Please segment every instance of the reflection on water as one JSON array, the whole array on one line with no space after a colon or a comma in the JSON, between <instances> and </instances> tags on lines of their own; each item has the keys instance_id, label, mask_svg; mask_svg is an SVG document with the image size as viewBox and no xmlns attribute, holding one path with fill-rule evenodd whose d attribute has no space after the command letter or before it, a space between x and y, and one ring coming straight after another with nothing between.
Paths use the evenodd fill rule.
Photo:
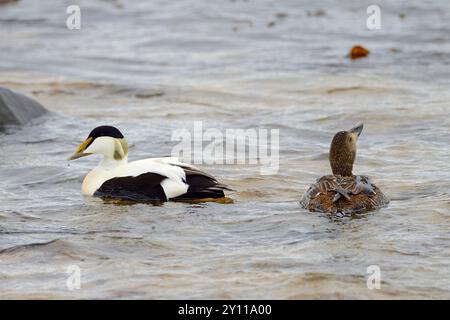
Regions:
<instances>
[{"instance_id":1,"label":"reflection on water","mask_svg":"<svg viewBox=\"0 0 450 320\"><path fill-rule=\"evenodd\" d=\"M365 27L365 9L369 3L346 1L303 2L293 1L177 1L172 3L80 1L83 19L81 31L69 31L64 28L66 2L25 0L0 7L0 85L26 92L54 112L21 128L9 128L0 135L0 298L414 298L450 298L450 267L450 168L449 164L450 92L449 2L435 1L433 7L417 2L381 3L383 22L381 31L369 32ZM182 127L191 130L194 121L203 121L210 128L280 128L280 169L277 175L261 176L258 166L202 166L233 188L233 204L208 203L204 204L168 203L161 206L144 205L118 205L84 197L79 192L83 177L99 160L91 156L68 165L66 158L93 127L104 123L119 126L130 143L130 160L171 154L171 130ZM317 177L329 172L327 153L332 134L362 121L366 127L360 139L355 172L369 175L391 199L388 209L354 218L312 214L301 209L298 203L300 196ZM77 264L82 270L81 290L69 291L66 286L67 266ZM367 290L366 269L370 264L381 267L382 290ZM351 61L344 56L357 42L372 50L369 58Z\"/></svg>"}]
</instances>

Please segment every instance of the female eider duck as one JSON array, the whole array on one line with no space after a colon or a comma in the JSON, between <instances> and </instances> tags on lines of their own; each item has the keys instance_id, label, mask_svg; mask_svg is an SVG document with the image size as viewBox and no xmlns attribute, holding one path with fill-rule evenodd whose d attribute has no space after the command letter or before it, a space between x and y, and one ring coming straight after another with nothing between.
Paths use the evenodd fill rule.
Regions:
<instances>
[{"instance_id":1,"label":"female eider duck","mask_svg":"<svg viewBox=\"0 0 450 320\"><path fill-rule=\"evenodd\" d=\"M338 132L333 139L330 148L329 159L333 174L324 176L318 179L303 195L300 202L303 207L311 211L330 213L334 213L349 214L366 212L380 208L387 205L390 202L380 190L367 176L357 175L353 175L352 171L356 153L356 143L363 129L362 124L350 130Z\"/></svg>"},{"instance_id":2,"label":"female eider duck","mask_svg":"<svg viewBox=\"0 0 450 320\"><path fill-rule=\"evenodd\" d=\"M138 202L153 201L184 200L188 201L209 198L217 199L225 197L224 190L232 190L220 183L212 176L191 165L179 162L177 158L171 157L146 159L132 162L128 162L128 144L121 132L117 128L110 126L99 126L93 130L86 139L68 160L72 160L93 154L101 154L103 158L98 166L85 176L82 186L82 194L107 198L129 200Z\"/></svg>"}]
</instances>

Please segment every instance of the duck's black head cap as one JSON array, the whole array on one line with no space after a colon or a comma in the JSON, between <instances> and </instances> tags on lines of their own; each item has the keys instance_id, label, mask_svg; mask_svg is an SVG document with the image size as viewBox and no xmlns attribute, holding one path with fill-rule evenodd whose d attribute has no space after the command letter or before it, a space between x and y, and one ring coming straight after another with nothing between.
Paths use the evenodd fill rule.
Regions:
<instances>
[{"instance_id":1,"label":"duck's black head cap","mask_svg":"<svg viewBox=\"0 0 450 320\"><path fill-rule=\"evenodd\" d=\"M363 128L363 124L361 124L347 131L343 131L336 133L332 141L330 148L330 153L329 155L331 168L334 175L347 176L351 176L353 175L352 171L354 162L356 155L356 143L361 133Z\"/></svg>"},{"instance_id":2,"label":"duck's black head cap","mask_svg":"<svg viewBox=\"0 0 450 320\"><path fill-rule=\"evenodd\" d=\"M120 138L118 139L124 138L123 134L116 128L112 126L99 126L92 130L89 135L88 138L92 138L92 141L99 137L106 136L116 138Z\"/></svg>"}]
</instances>

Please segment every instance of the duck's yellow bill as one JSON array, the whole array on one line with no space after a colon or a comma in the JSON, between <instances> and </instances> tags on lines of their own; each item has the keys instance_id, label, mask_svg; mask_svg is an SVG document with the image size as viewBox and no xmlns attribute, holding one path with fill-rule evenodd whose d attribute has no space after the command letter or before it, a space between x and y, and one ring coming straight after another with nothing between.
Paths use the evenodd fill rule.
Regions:
<instances>
[{"instance_id":1,"label":"duck's yellow bill","mask_svg":"<svg viewBox=\"0 0 450 320\"><path fill-rule=\"evenodd\" d=\"M92 139L92 137L90 137L84 141L78 148L75 153L68 158L69 161L72 160L80 158L86 156L90 155L92 153L84 153L87 147L90 143Z\"/></svg>"}]
</instances>

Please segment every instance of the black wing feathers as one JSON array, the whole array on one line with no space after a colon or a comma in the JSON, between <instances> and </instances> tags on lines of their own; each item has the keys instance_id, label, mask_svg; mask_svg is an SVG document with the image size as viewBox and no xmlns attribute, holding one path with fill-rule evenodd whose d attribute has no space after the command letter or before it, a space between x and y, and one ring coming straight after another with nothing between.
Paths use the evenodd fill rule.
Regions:
<instances>
[{"instance_id":1,"label":"black wing feathers","mask_svg":"<svg viewBox=\"0 0 450 320\"><path fill-rule=\"evenodd\" d=\"M105 181L101 186L94 194L93 196L118 198L135 201L167 201L167 198L161 185L159 184L168 177L159 174L148 172L134 177L130 176L126 177L118 177Z\"/></svg>"},{"instance_id":2,"label":"black wing feathers","mask_svg":"<svg viewBox=\"0 0 450 320\"><path fill-rule=\"evenodd\" d=\"M168 177L155 173L149 172L136 176L118 177L105 181L101 186L94 194L94 196L109 198L116 198L134 201L167 201L168 199L160 183ZM225 196L223 190L232 190L220 183L212 176L195 168L187 166L179 166L184 170L186 177L184 182L188 185L188 189L186 193L172 199L175 200L190 200L208 198L221 198Z\"/></svg>"},{"instance_id":3,"label":"black wing feathers","mask_svg":"<svg viewBox=\"0 0 450 320\"><path fill-rule=\"evenodd\" d=\"M207 198L221 198L225 196L223 189L224 190L230 190L226 185L221 184L212 176L204 172L191 167L184 166L180 166L184 171L186 175L186 183L189 185L188 192L173 199L176 200L187 200Z\"/></svg>"}]
</instances>

